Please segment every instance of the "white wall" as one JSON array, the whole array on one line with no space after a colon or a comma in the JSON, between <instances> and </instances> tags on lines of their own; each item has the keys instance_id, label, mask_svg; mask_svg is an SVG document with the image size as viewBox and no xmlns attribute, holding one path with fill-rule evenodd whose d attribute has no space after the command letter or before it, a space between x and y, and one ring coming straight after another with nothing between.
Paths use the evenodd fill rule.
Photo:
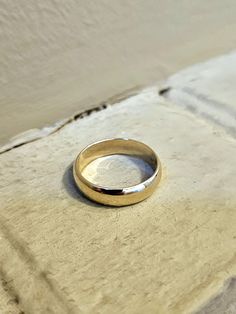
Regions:
<instances>
[{"instance_id":1,"label":"white wall","mask_svg":"<svg viewBox=\"0 0 236 314\"><path fill-rule=\"evenodd\" d=\"M30 128L40 127L72 114L76 111L83 110L114 94L137 85L147 84L155 80L161 79L181 68L190 64L221 53L227 52L236 46L236 2L232 0L177 0L101 0L97 1L85 0L49 0L43 1L25 0L17 1L1 0L0 5L0 142L4 142L12 136Z\"/></svg>"}]
</instances>

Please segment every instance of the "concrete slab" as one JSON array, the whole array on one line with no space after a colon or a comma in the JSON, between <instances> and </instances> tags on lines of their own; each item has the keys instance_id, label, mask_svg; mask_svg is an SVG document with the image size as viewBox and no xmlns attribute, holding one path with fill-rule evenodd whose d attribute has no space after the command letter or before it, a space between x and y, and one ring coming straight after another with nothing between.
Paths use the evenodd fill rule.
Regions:
<instances>
[{"instance_id":1,"label":"concrete slab","mask_svg":"<svg viewBox=\"0 0 236 314\"><path fill-rule=\"evenodd\" d=\"M103 110L72 122L52 135L0 154L0 171L1 175L0 192L1 206L0 227L0 261L2 277L9 278L20 307L27 313L186 313L191 313L211 307L210 303L236 275L236 199L235 195L236 177L235 157L236 145L234 137L219 125L180 106L175 100L159 96L156 88L151 88ZM71 165L77 153L87 144L108 137L131 137L145 142L158 152L165 170L160 186L151 198L137 205L121 208L111 208L94 204L78 193L72 181ZM136 173L126 171L127 181ZM121 182L125 173L121 171ZM219 67L216 59L215 68Z\"/></svg>"}]
</instances>

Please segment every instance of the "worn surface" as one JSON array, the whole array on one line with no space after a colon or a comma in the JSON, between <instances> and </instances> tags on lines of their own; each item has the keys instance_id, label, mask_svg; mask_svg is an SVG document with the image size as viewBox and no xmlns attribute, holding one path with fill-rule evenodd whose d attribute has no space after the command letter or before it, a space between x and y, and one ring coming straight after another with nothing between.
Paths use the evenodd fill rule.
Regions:
<instances>
[{"instance_id":1,"label":"worn surface","mask_svg":"<svg viewBox=\"0 0 236 314\"><path fill-rule=\"evenodd\" d=\"M37 1L31 0L12 1L0 0L0 41L1 45L0 62L0 143L5 143L12 136L31 128L40 128L71 115L92 107L108 97L138 85L146 85L151 81L163 79L183 67L235 49L236 5L234 0L197 0L181 0L177 1L155 0L128 0L124 1L108 0L91 1L77 0L62 1L58 0Z\"/></svg>"},{"instance_id":2,"label":"worn surface","mask_svg":"<svg viewBox=\"0 0 236 314\"><path fill-rule=\"evenodd\" d=\"M0 171L1 175L0 190L1 206L0 225L0 254L1 277L11 284L11 290L18 303L14 314L21 310L27 313L172 313L178 314L195 312L206 313L234 313L235 301L232 292L235 288L236 262L236 199L235 195L236 175L235 159L236 149L235 139L223 124L219 124L187 110L172 98L166 100L167 93L159 96L156 88L150 88L139 94L84 118L74 121L52 135L4 153L0 157ZM121 208L111 208L98 205L86 200L75 189L71 176L71 164L78 152L87 144L103 138L123 136L135 138L148 144L157 151L162 161L164 172L160 186L152 197L137 205ZM215 60L207 70L209 74L221 64L220 60ZM215 81L220 96L221 82L212 74L210 82ZM8 304L7 298L12 299L12 294L6 294L3 286L3 304ZM224 97L225 110L234 103ZM203 99L198 101L203 106L208 105ZM195 73L196 78L202 74L200 70ZM209 87L208 96L214 98Z\"/></svg>"},{"instance_id":3,"label":"worn surface","mask_svg":"<svg viewBox=\"0 0 236 314\"><path fill-rule=\"evenodd\" d=\"M236 277L233 277L226 281L224 285L217 295L208 301L199 311L195 312L197 314L213 314L217 313L222 314L232 314L236 313Z\"/></svg>"},{"instance_id":4,"label":"worn surface","mask_svg":"<svg viewBox=\"0 0 236 314\"><path fill-rule=\"evenodd\" d=\"M197 115L212 123L219 125L228 133L232 136L236 138L236 107L235 103L236 95L235 85L236 79L236 53L232 51L232 53L191 67L176 74L169 78L165 84L167 91L163 93L163 96L168 99L173 101L180 106L187 109Z\"/></svg>"}]
</instances>

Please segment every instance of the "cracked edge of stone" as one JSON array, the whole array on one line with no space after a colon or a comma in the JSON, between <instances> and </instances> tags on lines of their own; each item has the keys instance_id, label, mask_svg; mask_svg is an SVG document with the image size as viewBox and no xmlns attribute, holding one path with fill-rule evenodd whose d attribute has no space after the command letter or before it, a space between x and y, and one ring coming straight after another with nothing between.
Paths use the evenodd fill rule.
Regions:
<instances>
[{"instance_id":1,"label":"cracked edge of stone","mask_svg":"<svg viewBox=\"0 0 236 314\"><path fill-rule=\"evenodd\" d=\"M208 121L216 127L219 127L227 133L231 138L236 139L235 114L226 104L221 103L217 100L208 98L207 95L197 93L183 86L184 87L169 86L163 86L158 92L160 97L161 97L175 105L179 106L188 111L192 113L196 116L198 116L204 120Z\"/></svg>"},{"instance_id":2,"label":"cracked edge of stone","mask_svg":"<svg viewBox=\"0 0 236 314\"><path fill-rule=\"evenodd\" d=\"M164 87L160 88L158 92L160 96L164 97L168 95L167 94L171 91L172 87L170 86L162 86Z\"/></svg>"},{"instance_id":3,"label":"cracked edge of stone","mask_svg":"<svg viewBox=\"0 0 236 314\"><path fill-rule=\"evenodd\" d=\"M98 105L94 106L90 106L90 108L80 112L78 112L73 115L72 116L57 122L51 126L47 126L40 129L32 129L25 132L19 134L14 137L8 142L0 147L0 155L24 145L34 142L55 133L74 121L85 118L85 117L89 116L94 113L99 111L104 110L109 106L120 103L128 98L136 95L142 90L143 86L135 86L135 87L128 89L121 93L116 94L99 103Z\"/></svg>"}]
</instances>

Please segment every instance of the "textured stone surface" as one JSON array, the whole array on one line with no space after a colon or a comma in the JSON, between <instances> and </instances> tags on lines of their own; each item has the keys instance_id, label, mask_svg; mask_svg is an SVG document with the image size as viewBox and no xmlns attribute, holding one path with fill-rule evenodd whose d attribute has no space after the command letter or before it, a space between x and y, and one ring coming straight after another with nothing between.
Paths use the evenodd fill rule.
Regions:
<instances>
[{"instance_id":1,"label":"textured stone surface","mask_svg":"<svg viewBox=\"0 0 236 314\"><path fill-rule=\"evenodd\" d=\"M91 1L77 0L62 1L58 0L37 1L31 0L12 1L0 0L0 41L1 45L0 62L0 143L4 143L12 136L28 129L40 128L71 115L75 112L91 108L102 100L137 85L145 85L152 81L166 78L169 74L189 65L235 49L236 5L234 0L197 0L181 0L177 1L155 0L128 0L124 1L108 0Z\"/></svg>"},{"instance_id":2,"label":"textured stone surface","mask_svg":"<svg viewBox=\"0 0 236 314\"><path fill-rule=\"evenodd\" d=\"M214 297L207 302L208 303L203 306L204 307L195 313L197 314L213 314L217 313L222 314L235 314L236 312L236 277L233 277L226 281L219 294Z\"/></svg>"},{"instance_id":3,"label":"textured stone surface","mask_svg":"<svg viewBox=\"0 0 236 314\"><path fill-rule=\"evenodd\" d=\"M235 85L236 79L236 53L232 51L232 53L191 67L176 74L167 80L166 84L169 88L168 92L164 94L167 99L172 100L176 103L209 121L223 127L227 133L231 134L234 137L236 137L236 107L235 103L236 95Z\"/></svg>"},{"instance_id":4,"label":"textured stone surface","mask_svg":"<svg viewBox=\"0 0 236 314\"><path fill-rule=\"evenodd\" d=\"M159 95L155 87L105 109L73 122L49 136L4 153L0 156L0 196L1 202L0 225L0 258L1 276L8 279L18 301L18 306L27 313L172 313L181 314L214 309L214 302L219 302L213 313L220 309L228 309L234 306L234 299L231 294L228 299L217 297L236 274L236 198L235 194L236 176L235 158L236 150L235 138L222 126L183 108L172 99L168 100ZM74 186L71 174L71 164L78 152L87 144L108 137L130 137L143 141L157 151L162 161L164 172L160 186L151 198L137 205L121 208L109 208L92 203L79 194ZM214 60L214 68L218 67L218 60Z\"/></svg>"}]
</instances>

